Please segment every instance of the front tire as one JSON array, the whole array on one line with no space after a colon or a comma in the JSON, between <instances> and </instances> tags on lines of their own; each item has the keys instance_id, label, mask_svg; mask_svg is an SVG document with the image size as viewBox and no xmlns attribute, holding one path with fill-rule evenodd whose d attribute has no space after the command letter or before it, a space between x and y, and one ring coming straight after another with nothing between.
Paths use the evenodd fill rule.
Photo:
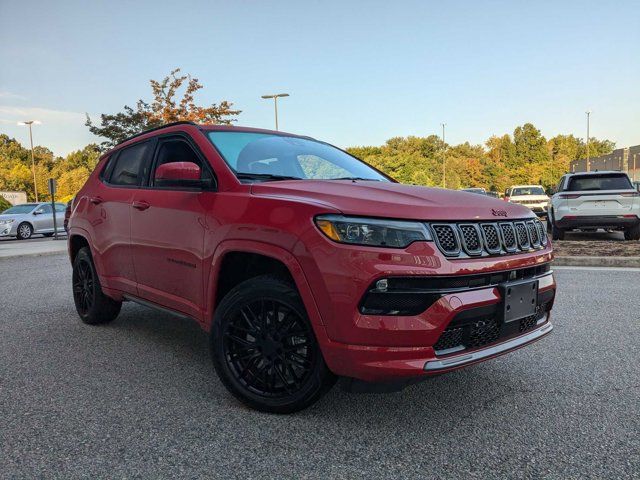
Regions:
<instances>
[{"instance_id":1,"label":"front tire","mask_svg":"<svg viewBox=\"0 0 640 480\"><path fill-rule=\"evenodd\" d=\"M211 333L211 348L213 364L223 384L236 398L250 407L260 411L283 414L299 411L313 404L332 387L336 379L325 363L303 304L296 290L290 283L271 276L266 275L250 279L236 286L222 300L216 310Z\"/></svg>"},{"instance_id":2,"label":"front tire","mask_svg":"<svg viewBox=\"0 0 640 480\"><path fill-rule=\"evenodd\" d=\"M636 226L625 229L624 234L625 240L640 240L640 224L636 225Z\"/></svg>"},{"instance_id":3,"label":"front tire","mask_svg":"<svg viewBox=\"0 0 640 480\"><path fill-rule=\"evenodd\" d=\"M33 232L33 228L29 223L25 222L23 222L18 226L17 231L17 238L20 240L24 240L28 239L32 236Z\"/></svg>"},{"instance_id":4,"label":"front tire","mask_svg":"<svg viewBox=\"0 0 640 480\"><path fill-rule=\"evenodd\" d=\"M82 247L74 258L72 277L74 302L78 313L83 322L92 325L108 323L117 317L121 308L121 302L118 302L105 295L102 290L99 280L91 255L89 247Z\"/></svg>"}]
</instances>

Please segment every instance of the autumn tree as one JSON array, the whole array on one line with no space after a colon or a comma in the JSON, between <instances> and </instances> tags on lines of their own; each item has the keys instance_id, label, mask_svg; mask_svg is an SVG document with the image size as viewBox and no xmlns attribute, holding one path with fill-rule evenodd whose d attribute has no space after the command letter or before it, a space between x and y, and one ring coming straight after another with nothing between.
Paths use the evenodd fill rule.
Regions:
<instances>
[{"instance_id":1,"label":"autumn tree","mask_svg":"<svg viewBox=\"0 0 640 480\"><path fill-rule=\"evenodd\" d=\"M160 81L150 80L153 98L150 104L141 99L137 101L135 107L125 105L122 112L111 114L101 114L100 119L100 125L95 125L87 114L86 124L94 135L104 137L108 139L100 144L102 149L110 148L125 139L146 129L157 127L169 123L179 121L192 121L198 123L223 124L230 124L235 121L234 117L240 114L241 110L234 110L232 102L224 101L206 106L200 106L195 103L194 94L203 88L198 79L188 75L180 75L179 67Z\"/></svg>"}]
</instances>

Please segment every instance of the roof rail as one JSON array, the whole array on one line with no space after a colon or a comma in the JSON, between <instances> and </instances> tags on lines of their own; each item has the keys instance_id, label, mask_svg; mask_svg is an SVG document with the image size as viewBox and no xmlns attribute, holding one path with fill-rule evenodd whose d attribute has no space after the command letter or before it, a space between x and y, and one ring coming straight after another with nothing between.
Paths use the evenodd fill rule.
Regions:
<instances>
[{"instance_id":1,"label":"roof rail","mask_svg":"<svg viewBox=\"0 0 640 480\"><path fill-rule=\"evenodd\" d=\"M192 125L196 126L199 125L192 121L177 121L175 122L168 123L160 126L151 128L140 132L129 137L119 142L118 141L118 145L140 136L160 129L177 125Z\"/></svg>"}]
</instances>

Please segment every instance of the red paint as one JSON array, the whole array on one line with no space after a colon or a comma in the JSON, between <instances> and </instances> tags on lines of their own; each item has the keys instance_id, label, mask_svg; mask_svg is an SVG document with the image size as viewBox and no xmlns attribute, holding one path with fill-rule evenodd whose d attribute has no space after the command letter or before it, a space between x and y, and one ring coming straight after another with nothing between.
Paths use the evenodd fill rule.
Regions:
<instances>
[{"instance_id":1,"label":"red paint","mask_svg":"<svg viewBox=\"0 0 640 480\"><path fill-rule=\"evenodd\" d=\"M335 373L367 380L389 380L397 377L422 376L425 362L436 358L432 346L457 312L502 301L497 287L466 291L444 296L419 316L372 316L359 314L358 303L374 280L391 276L462 275L510 270L552 261L552 245L532 253L449 261L432 242L416 242L404 249L352 246L332 242L319 231L313 220L316 215L332 213L402 219L431 220L496 220L491 211L499 206L511 218L536 218L526 207L477 195L469 203L469 194L454 191L380 182L324 181L280 181L242 185L198 126L177 125L140 136L105 154L74 201L69 221L70 250L75 238L82 237L89 243L104 292L119 300L126 293L194 317L208 332L217 301L218 273L226 253L247 252L264 255L280 261L289 271L304 303L327 363ZM189 136L209 163L216 177L217 191L182 190L150 187L118 188L103 183L98 176L109 156L124 146L168 132L181 132ZM196 180L193 166L166 164L159 168L155 178ZM217 126L204 129L274 132L245 128ZM555 289L555 282L545 289Z\"/></svg>"}]
</instances>

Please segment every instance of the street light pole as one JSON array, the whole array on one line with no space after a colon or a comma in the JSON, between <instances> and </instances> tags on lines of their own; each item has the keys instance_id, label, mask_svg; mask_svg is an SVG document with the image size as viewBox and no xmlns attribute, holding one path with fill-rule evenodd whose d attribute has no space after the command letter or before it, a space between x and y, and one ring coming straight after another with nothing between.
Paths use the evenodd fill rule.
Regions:
<instances>
[{"instance_id":1,"label":"street light pole","mask_svg":"<svg viewBox=\"0 0 640 480\"><path fill-rule=\"evenodd\" d=\"M587 116L587 128L586 147L586 151L587 155L586 162L586 171L589 172L590 170L590 153L589 149L590 127L590 116L591 112L590 110L585 112Z\"/></svg>"},{"instance_id":2,"label":"street light pole","mask_svg":"<svg viewBox=\"0 0 640 480\"><path fill-rule=\"evenodd\" d=\"M442 183L443 188L446 188L446 157L445 153L446 149L445 136L445 128L446 124L442 122L441 127L442 125L442 140L443 144L442 157L443 167L442 165L443 171L443 185Z\"/></svg>"},{"instance_id":3,"label":"street light pole","mask_svg":"<svg viewBox=\"0 0 640 480\"><path fill-rule=\"evenodd\" d=\"M260 98L267 99L271 99L271 97L274 101L275 123L275 130L278 131L278 117L277 100L278 98L287 97L290 95L287 93L281 93L279 94L268 95L264 95Z\"/></svg>"},{"instance_id":4,"label":"street light pole","mask_svg":"<svg viewBox=\"0 0 640 480\"><path fill-rule=\"evenodd\" d=\"M39 202L37 187L36 173L35 168L34 151L32 135L32 125L41 123L38 121L32 120L28 121L19 122L18 125L27 125L29 128L30 145L31 149L32 170L33 176L34 186L35 202Z\"/></svg>"}]
</instances>

